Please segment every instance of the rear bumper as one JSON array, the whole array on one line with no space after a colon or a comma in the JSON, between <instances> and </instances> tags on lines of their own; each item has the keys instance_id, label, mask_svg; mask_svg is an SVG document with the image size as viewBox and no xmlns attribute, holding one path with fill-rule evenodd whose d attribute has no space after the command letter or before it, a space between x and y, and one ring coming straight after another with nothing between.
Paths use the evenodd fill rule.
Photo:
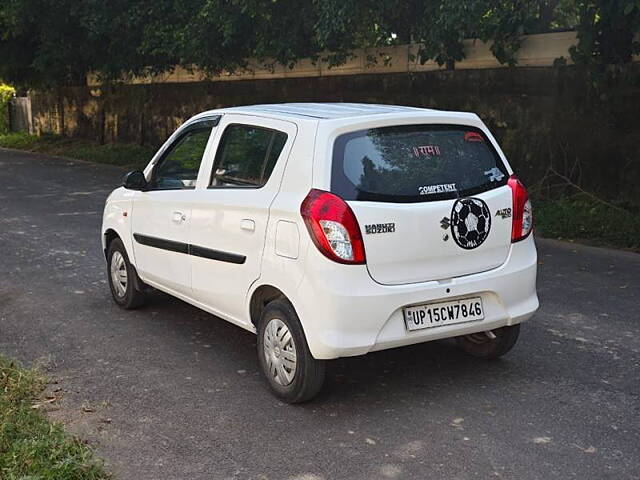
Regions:
<instances>
[{"instance_id":1,"label":"rear bumper","mask_svg":"<svg viewBox=\"0 0 640 480\"><path fill-rule=\"evenodd\" d=\"M369 352L489 330L526 321L535 313L539 305L536 290L537 257L533 236L512 245L506 263L490 271L447 280L403 285L382 285L373 281L364 266L347 266L334 264L311 251L308 257L307 274L299 286L294 304L300 317L311 352L316 359L328 359L365 354ZM406 331L402 309L407 306L436 301L452 300L472 295L482 297L485 318L481 321L442 326L411 332Z\"/></svg>"}]
</instances>

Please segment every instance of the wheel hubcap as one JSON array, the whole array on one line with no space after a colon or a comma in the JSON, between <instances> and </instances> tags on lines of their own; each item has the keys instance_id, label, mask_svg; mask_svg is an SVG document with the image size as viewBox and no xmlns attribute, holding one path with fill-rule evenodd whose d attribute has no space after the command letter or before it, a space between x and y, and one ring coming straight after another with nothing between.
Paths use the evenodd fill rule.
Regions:
<instances>
[{"instance_id":1,"label":"wheel hubcap","mask_svg":"<svg viewBox=\"0 0 640 480\"><path fill-rule=\"evenodd\" d=\"M112 254L110 269L111 278L114 289L118 297L124 297L126 293L128 280L126 265L123 255L117 251Z\"/></svg>"},{"instance_id":2,"label":"wheel hubcap","mask_svg":"<svg viewBox=\"0 0 640 480\"><path fill-rule=\"evenodd\" d=\"M263 345L265 361L270 376L279 384L285 386L290 384L293 380L296 372L297 364L297 360L295 344L292 335L285 323L281 319L274 318L269 321L265 329Z\"/></svg>"}]
</instances>

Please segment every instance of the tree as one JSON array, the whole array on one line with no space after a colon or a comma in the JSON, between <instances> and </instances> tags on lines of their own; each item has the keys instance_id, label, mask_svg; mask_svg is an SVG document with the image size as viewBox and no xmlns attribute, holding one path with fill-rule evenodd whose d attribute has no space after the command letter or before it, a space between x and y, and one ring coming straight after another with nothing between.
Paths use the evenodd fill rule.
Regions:
<instances>
[{"instance_id":1,"label":"tree","mask_svg":"<svg viewBox=\"0 0 640 480\"><path fill-rule=\"evenodd\" d=\"M640 29L640 0L225 0L31 0L4 0L0 5L0 76L20 87L47 87L84 84L87 72L96 72L103 80L114 81L134 75L166 72L177 66L200 69L210 74L244 69L250 57L267 64L280 63L291 67L302 58L327 59L332 66L346 61L353 49L413 43L420 45L418 56L421 63L431 59L452 69L464 56L463 40L473 37L492 42L492 52L501 63L515 65L522 35L578 26L579 43L572 53L577 62L593 64L627 63L639 47L634 37Z\"/></svg>"},{"instance_id":2,"label":"tree","mask_svg":"<svg viewBox=\"0 0 640 480\"><path fill-rule=\"evenodd\" d=\"M72 0L4 0L0 6L0 72L0 76L10 83L20 86L26 85L47 86L83 83L86 70L91 64L95 51L87 42L87 33L78 19L83 9L83 3Z\"/></svg>"},{"instance_id":3,"label":"tree","mask_svg":"<svg viewBox=\"0 0 640 480\"><path fill-rule=\"evenodd\" d=\"M572 57L576 62L597 68L601 68L607 65L618 65L630 62L633 54L640 53L640 43L635 38L640 30L640 0L578 0L576 4L579 21L577 27L578 45L571 50Z\"/></svg>"}]
</instances>

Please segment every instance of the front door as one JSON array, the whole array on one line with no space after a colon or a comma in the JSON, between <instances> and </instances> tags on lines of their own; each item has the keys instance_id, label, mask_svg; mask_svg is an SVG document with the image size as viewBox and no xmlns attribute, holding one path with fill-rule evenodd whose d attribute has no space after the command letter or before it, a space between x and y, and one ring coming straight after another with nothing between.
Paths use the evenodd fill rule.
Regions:
<instances>
[{"instance_id":1,"label":"front door","mask_svg":"<svg viewBox=\"0 0 640 480\"><path fill-rule=\"evenodd\" d=\"M192 211L191 207L200 165L215 122L209 121L201 121L187 126L166 149L155 164L150 174L149 190L138 193L134 201L132 220L133 246L137 269L142 279L171 291L190 296L191 292L191 276L188 252L188 239Z\"/></svg>"},{"instance_id":2,"label":"front door","mask_svg":"<svg viewBox=\"0 0 640 480\"><path fill-rule=\"evenodd\" d=\"M247 324L249 320L244 307L246 295L252 283L259 277L270 206L278 191L287 159L297 131L294 123L243 115L228 114L223 117L217 131L215 156L210 167L207 188L196 190L192 211L192 222L190 234L193 294L195 299L207 306L210 310L235 323Z\"/></svg>"}]
</instances>

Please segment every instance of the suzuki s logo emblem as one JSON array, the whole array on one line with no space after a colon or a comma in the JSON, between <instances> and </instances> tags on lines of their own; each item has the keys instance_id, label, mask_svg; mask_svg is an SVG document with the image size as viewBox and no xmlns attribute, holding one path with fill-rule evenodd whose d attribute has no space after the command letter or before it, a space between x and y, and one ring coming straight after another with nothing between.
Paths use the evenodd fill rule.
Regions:
<instances>
[{"instance_id":1,"label":"suzuki s logo emblem","mask_svg":"<svg viewBox=\"0 0 640 480\"><path fill-rule=\"evenodd\" d=\"M452 208L450 224L452 236L457 245L464 249L473 249L481 245L487 238L490 230L491 222L491 215L488 207L483 200L476 198L457 199Z\"/></svg>"}]
</instances>

